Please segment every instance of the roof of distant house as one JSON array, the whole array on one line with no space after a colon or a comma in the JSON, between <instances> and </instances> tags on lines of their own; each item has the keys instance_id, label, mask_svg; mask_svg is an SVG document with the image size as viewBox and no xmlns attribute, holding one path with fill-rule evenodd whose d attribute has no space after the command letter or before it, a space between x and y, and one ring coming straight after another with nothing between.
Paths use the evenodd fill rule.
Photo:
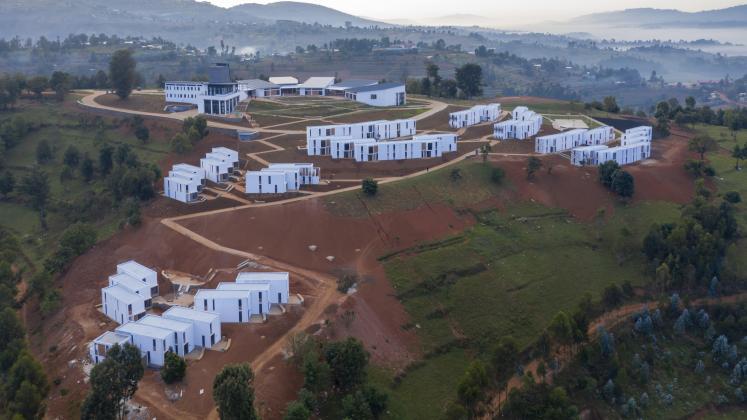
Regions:
<instances>
[{"instance_id":1,"label":"roof of distant house","mask_svg":"<svg viewBox=\"0 0 747 420\"><path fill-rule=\"evenodd\" d=\"M247 80L241 80L237 82L248 90L262 89L271 88L278 88L279 85L260 79L251 79Z\"/></svg>"},{"instance_id":2,"label":"roof of distant house","mask_svg":"<svg viewBox=\"0 0 747 420\"><path fill-rule=\"evenodd\" d=\"M297 87L302 88L315 88L320 89L327 88L334 84L335 78L333 77L311 77Z\"/></svg>"},{"instance_id":3,"label":"roof of distant house","mask_svg":"<svg viewBox=\"0 0 747 420\"><path fill-rule=\"evenodd\" d=\"M299 83L298 79L294 77L288 76L279 76L277 77L271 77L269 78L269 82L274 84L281 85L294 85Z\"/></svg>"},{"instance_id":4,"label":"roof of distant house","mask_svg":"<svg viewBox=\"0 0 747 420\"><path fill-rule=\"evenodd\" d=\"M374 85L368 86L363 86L355 88L349 89L348 92L357 93L379 91L386 90L405 86L401 83L390 82L388 83L382 83Z\"/></svg>"},{"instance_id":5,"label":"roof of distant house","mask_svg":"<svg viewBox=\"0 0 747 420\"><path fill-rule=\"evenodd\" d=\"M346 90L361 87L375 85L379 83L375 80L359 79L350 79L348 80L342 81L331 86L330 89L337 90Z\"/></svg>"}]
</instances>

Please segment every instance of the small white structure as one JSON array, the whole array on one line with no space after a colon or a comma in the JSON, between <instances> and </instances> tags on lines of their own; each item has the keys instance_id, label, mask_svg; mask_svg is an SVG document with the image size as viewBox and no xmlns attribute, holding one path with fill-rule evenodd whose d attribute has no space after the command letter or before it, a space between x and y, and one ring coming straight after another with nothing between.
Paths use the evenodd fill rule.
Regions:
<instances>
[{"instance_id":1,"label":"small white structure","mask_svg":"<svg viewBox=\"0 0 747 420\"><path fill-rule=\"evenodd\" d=\"M543 121L543 117L523 106L518 106L512 112L512 119L499 122L494 125L494 136L498 139L516 139L521 140L529 138L536 135L540 131Z\"/></svg>"},{"instance_id":2,"label":"small white structure","mask_svg":"<svg viewBox=\"0 0 747 420\"><path fill-rule=\"evenodd\" d=\"M249 304L250 305L246 308L248 317L255 315L262 315L268 313L272 302L269 300L270 296L270 285L268 282L250 283L222 282L217 285L216 291L242 292L246 294Z\"/></svg>"},{"instance_id":3,"label":"small white structure","mask_svg":"<svg viewBox=\"0 0 747 420\"><path fill-rule=\"evenodd\" d=\"M241 96L240 99L243 100L250 98L273 97L281 95L281 90L279 85L271 82L259 79L252 79L248 80L241 80L237 81L239 91Z\"/></svg>"},{"instance_id":4,"label":"small white structure","mask_svg":"<svg viewBox=\"0 0 747 420\"><path fill-rule=\"evenodd\" d=\"M599 164L597 160L598 155L597 153L598 151L608 149L608 146L602 145L592 145L590 146L585 146L574 148L571 152L571 161L573 165L580 166L588 165L595 166Z\"/></svg>"},{"instance_id":5,"label":"small white structure","mask_svg":"<svg viewBox=\"0 0 747 420\"><path fill-rule=\"evenodd\" d=\"M115 331L121 334L130 334L133 345L137 347L149 366L153 366L160 367L164 365L164 356L167 351L175 351L175 344L173 331L163 328L143 324L136 322L131 322L117 327Z\"/></svg>"},{"instance_id":6,"label":"small white structure","mask_svg":"<svg viewBox=\"0 0 747 420\"><path fill-rule=\"evenodd\" d=\"M470 126L485 122L495 121L499 118L501 111L501 106L497 103L491 103L493 104L477 105L465 110L454 112L449 114L449 124L451 128L461 128Z\"/></svg>"},{"instance_id":7,"label":"small white structure","mask_svg":"<svg viewBox=\"0 0 747 420\"><path fill-rule=\"evenodd\" d=\"M184 81L166 82L164 86L165 98L166 103L184 103L196 105L199 113L214 115L224 115L233 113L240 100L241 96L237 83L231 80L229 65L225 63L217 63L208 69L208 82L188 82Z\"/></svg>"},{"instance_id":8,"label":"small white structure","mask_svg":"<svg viewBox=\"0 0 747 420\"><path fill-rule=\"evenodd\" d=\"M176 320L154 315L147 315L137 321L137 323L165 329L172 331L174 343L174 350L179 356L183 357L189 353L194 349L194 328L192 323Z\"/></svg>"},{"instance_id":9,"label":"small white structure","mask_svg":"<svg viewBox=\"0 0 747 420\"><path fill-rule=\"evenodd\" d=\"M200 160L200 166L205 170L206 178L211 181L218 183L228 180L229 175L233 173L234 169L238 167L239 161L237 151L223 147L216 147L209 153L207 153L205 157Z\"/></svg>"},{"instance_id":10,"label":"small white structure","mask_svg":"<svg viewBox=\"0 0 747 420\"><path fill-rule=\"evenodd\" d=\"M379 84L350 88L345 91L345 97L350 100L356 101L367 105L379 107L394 106L403 106L407 103L405 85L401 83L381 83Z\"/></svg>"},{"instance_id":11,"label":"small white structure","mask_svg":"<svg viewBox=\"0 0 747 420\"><path fill-rule=\"evenodd\" d=\"M298 169L300 184L303 185L315 185L320 183L320 168L315 166L311 163L270 163L267 169Z\"/></svg>"},{"instance_id":12,"label":"small white structure","mask_svg":"<svg viewBox=\"0 0 747 420\"><path fill-rule=\"evenodd\" d=\"M173 165L172 169L164 179L164 195L170 198L186 203L196 201L205 183L205 171L203 168L183 163Z\"/></svg>"},{"instance_id":13,"label":"small white structure","mask_svg":"<svg viewBox=\"0 0 747 420\"><path fill-rule=\"evenodd\" d=\"M241 284L269 284L269 291L268 302L276 304L287 304L289 296L289 272L240 272L236 279L236 283Z\"/></svg>"},{"instance_id":14,"label":"small white structure","mask_svg":"<svg viewBox=\"0 0 747 420\"><path fill-rule=\"evenodd\" d=\"M159 294L158 283L158 277L157 272L133 260L130 260L117 265L117 274L125 274L149 286L151 290L150 297L156 296Z\"/></svg>"},{"instance_id":15,"label":"small white structure","mask_svg":"<svg viewBox=\"0 0 747 420\"><path fill-rule=\"evenodd\" d=\"M335 83L335 77L311 77L301 84L297 85L298 94L302 96L326 96L326 90L330 87Z\"/></svg>"},{"instance_id":16,"label":"small white structure","mask_svg":"<svg viewBox=\"0 0 747 420\"><path fill-rule=\"evenodd\" d=\"M221 340L221 329L220 316L218 313L210 311L202 311L190 308L186 308L181 306L173 306L162 314L163 318L192 323L193 327L193 345L208 348L212 346Z\"/></svg>"},{"instance_id":17,"label":"small white structure","mask_svg":"<svg viewBox=\"0 0 747 420\"><path fill-rule=\"evenodd\" d=\"M320 180L319 173L319 168L309 163L276 163L269 166L258 171L247 171L245 174L245 191L249 194L280 194L299 190L302 185L308 185L319 184Z\"/></svg>"},{"instance_id":18,"label":"small white structure","mask_svg":"<svg viewBox=\"0 0 747 420\"><path fill-rule=\"evenodd\" d=\"M123 346L128 343L132 343L130 335L111 331L106 331L89 344L89 355L94 364L104 361L109 350L115 345Z\"/></svg>"},{"instance_id":19,"label":"small white structure","mask_svg":"<svg viewBox=\"0 0 747 420\"><path fill-rule=\"evenodd\" d=\"M651 127L645 126L628 129L621 139L621 146L609 147L602 145L596 145L577 148L571 152L572 163L577 166L586 165L599 165L609 161L614 161L621 165L631 164L651 157L651 140L652 132Z\"/></svg>"},{"instance_id":20,"label":"small white structure","mask_svg":"<svg viewBox=\"0 0 747 420\"><path fill-rule=\"evenodd\" d=\"M297 78L290 76L277 76L275 77L269 77L269 82L276 85L281 86L298 85L299 81Z\"/></svg>"},{"instance_id":21,"label":"small white structure","mask_svg":"<svg viewBox=\"0 0 747 420\"><path fill-rule=\"evenodd\" d=\"M151 299L136 294L119 284L106 287L101 289L101 293L102 309L105 315L116 322L124 324L137 320L144 315L146 310L145 305L146 301Z\"/></svg>"},{"instance_id":22,"label":"small white structure","mask_svg":"<svg viewBox=\"0 0 747 420\"><path fill-rule=\"evenodd\" d=\"M124 288L128 291L137 295L143 300L145 310L149 309L152 305L152 291L150 285L140 280L134 278L127 274L121 273L123 274L116 274L109 277L109 286L113 286L118 285ZM156 285L155 295L157 295L158 290Z\"/></svg>"}]
</instances>

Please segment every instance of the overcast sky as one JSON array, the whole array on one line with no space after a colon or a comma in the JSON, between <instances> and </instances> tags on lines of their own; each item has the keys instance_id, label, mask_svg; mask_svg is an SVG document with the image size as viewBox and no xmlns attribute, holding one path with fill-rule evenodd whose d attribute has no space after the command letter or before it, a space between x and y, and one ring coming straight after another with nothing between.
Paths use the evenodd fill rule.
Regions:
<instances>
[{"instance_id":1,"label":"overcast sky","mask_svg":"<svg viewBox=\"0 0 747 420\"><path fill-rule=\"evenodd\" d=\"M454 14L471 14L493 19L503 23L528 23L549 20L561 20L590 13L628 8L647 7L675 9L687 11L697 11L705 9L714 9L743 4L744 0L739 1L721 0L599 0L592 1L588 0L525 0L521 1L511 0L466 0L456 1L434 0L309 0L308 3L314 3L337 9L347 13L364 17L386 19L411 19L435 17ZM265 4L272 1L256 0L208 0L217 5L227 7L244 3L260 3Z\"/></svg>"}]
</instances>

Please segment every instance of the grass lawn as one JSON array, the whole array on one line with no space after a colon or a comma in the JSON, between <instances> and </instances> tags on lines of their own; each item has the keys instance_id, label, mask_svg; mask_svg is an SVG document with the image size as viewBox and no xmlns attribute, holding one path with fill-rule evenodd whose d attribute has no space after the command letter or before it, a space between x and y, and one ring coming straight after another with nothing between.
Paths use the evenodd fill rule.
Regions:
<instances>
[{"instance_id":1,"label":"grass lawn","mask_svg":"<svg viewBox=\"0 0 747 420\"><path fill-rule=\"evenodd\" d=\"M380 185L376 197L362 197L359 191L353 191L335 195L324 199L325 205L332 212L342 216L367 217L369 211L373 213L381 213L392 211L414 209L426 203L445 203L458 208L478 203L491 197L500 191L503 186L492 183L490 177L493 166L475 162L463 161L455 165L420 176L391 183ZM456 169L460 170L461 178L458 182L451 179L451 172Z\"/></svg>"}]
</instances>

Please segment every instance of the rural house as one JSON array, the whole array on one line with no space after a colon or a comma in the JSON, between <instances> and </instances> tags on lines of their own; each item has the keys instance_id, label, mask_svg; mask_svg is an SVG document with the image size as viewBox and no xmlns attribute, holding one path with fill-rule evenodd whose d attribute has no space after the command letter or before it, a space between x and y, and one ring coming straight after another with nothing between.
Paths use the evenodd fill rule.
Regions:
<instances>
[{"instance_id":1,"label":"rural house","mask_svg":"<svg viewBox=\"0 0 747 420\"><path fill-rule=\"evenodd\" d=\"M199 311L191 308L187 308L180 306L172 306L161 315L164 318L193 324L193 338L192 345L204 348L209 348L221 340L221 328L220 317L218 313L207 311Z\"/></svg>"},{"instance_id":2,"label":"rural house","mask_svg":"<svg viewBox=\"0 0 747 420\"><path fill-rule=\"evenodd\" d=\"M470 126L489 121L495 121L500 117L501 111L501 106L497 103L491 103L493 104L477 105L465 110L454 112L449 114L449 126L456 129Z\"/></svg>"}]
</instances>

